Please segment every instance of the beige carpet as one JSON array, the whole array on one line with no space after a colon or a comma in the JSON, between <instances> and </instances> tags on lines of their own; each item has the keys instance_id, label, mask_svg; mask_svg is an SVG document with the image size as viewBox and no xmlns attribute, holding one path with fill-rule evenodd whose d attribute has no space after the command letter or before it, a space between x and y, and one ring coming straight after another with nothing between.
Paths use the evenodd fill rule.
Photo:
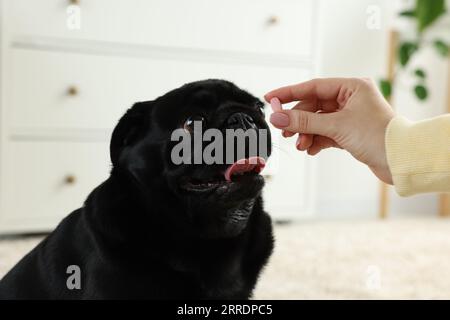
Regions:
<instances>
[{"instance_id":1,"label":"beige carpet","mask_svg":"<svg viewBox=\"0 0 450 320\"><path fill-rule=\"evenodd\" d=\"M426 219L378 221L305 222L300 224L276 227L276 249L255 291L255 299L345 299L352 298L359 299L398 298L437 299L450 298L450 220ZM35 245L40 238L32 238L6 239L0 240L0 277L25 253Z\"/></svg>"}]
</instances>

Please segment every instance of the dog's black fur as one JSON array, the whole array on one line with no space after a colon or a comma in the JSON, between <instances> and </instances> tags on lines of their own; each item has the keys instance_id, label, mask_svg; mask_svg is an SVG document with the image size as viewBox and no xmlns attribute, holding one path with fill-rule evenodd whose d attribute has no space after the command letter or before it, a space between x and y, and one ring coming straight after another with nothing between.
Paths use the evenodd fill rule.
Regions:
<instances>
[{"instance_id":1,"label":"dog's black fur","mask_svg":"<svg viewBox=\"0 0 450 320\"><path fill-rule=\"evenodd\" d=\"M205 80L185 85L153 101L136 103L121 119L113 132L110 149L112 164L111 176L89 195L83 207L67 216L53 232L19 262L0 282L0 299L174 299L180 298L199 299L246 299L250 297L260 272L271 253L273 246L271 219L262 209L261 191L264 181L260 175L250 175L232 184L228 189L198 192L180 187L184 178L209 179L226 169L226 165L174 165L170 160L171 134L174 129L179 128L187 117L201 113L206 119L206 127L224 129L231 125L226 121L232 113L241 112L251 116L258 128L268 128L260 111L261 102L251 95L228 82L220 80ZM69 290L66 284L69 275L66 268L71 265L78 265L81 271L81 289Z\"/></svg>"}]
</instances>

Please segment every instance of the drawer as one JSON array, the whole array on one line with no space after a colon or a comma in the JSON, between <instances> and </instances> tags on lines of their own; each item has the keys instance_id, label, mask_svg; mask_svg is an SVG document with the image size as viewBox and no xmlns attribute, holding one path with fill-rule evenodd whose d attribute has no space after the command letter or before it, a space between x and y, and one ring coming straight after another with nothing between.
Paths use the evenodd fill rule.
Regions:
<instances>
[{"instance_id":1,"label":"drawer","mask_svg":"<svg viewBox=\"0 0 450 320\"><path fill-rule=\"evenodd\" d=\"M240 51L249 53L268 54L310 55L311 51L312 27L314 19L314 0L282 0L278 1L268 0L192 0L188 1L174 0L137 0L121 1L99 0L79 1L80 29L68 28L74 15L66 9L72 1L66 0L6 0L6 16L7 24L13 36L36 36L74 39L95 40L174 47L181 47L211 50Z\"/></svg>"},{"instance_id":2,"label":"drawer","mask_svg":"<svg viewBox=\"0 0 450 320\"><path fill-rule=\"evenodd\" d=\"M88 195L94 188L108 177L110 165L108 143L73 143L51 142L15 142L5 144L2 171L0 223L0 231L37 231L50 230L64 217L74 210L81 207Z\"/></svg>"},{"instance_id":3,"label":"drawer","mask_svg":"<svg viewBox=\"0 0 450 320\"><path fill-rule=\"evenodd\" d=\"M283 67L229 64L223 63L168 60L151 60L139 58L106 56L21 49L12 49L11 58L12 62L6 77L7 125L13 129L61 129L65 128L84 129L112 129L125 110L137 101L151 100L187 82L209 78L219 78L231 80L240 86L259 96L276 87L305 80L311 76L309 70Z\"/></svg>"}]
</instances>

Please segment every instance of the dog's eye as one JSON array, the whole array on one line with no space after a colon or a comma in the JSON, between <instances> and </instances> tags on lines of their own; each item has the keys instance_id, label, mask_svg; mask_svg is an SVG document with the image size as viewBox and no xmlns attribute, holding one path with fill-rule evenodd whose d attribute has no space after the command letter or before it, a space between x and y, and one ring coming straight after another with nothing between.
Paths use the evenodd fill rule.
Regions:
<instances>
[{"instance_id":1,"label":"dog's eye","mask_svg":"<svg viewBox=\"0 0 450 320\"><path fill-rule=\"evenodd\" d=\"M201 128L203 128L204 127L206 122L205 118L199 115L195 115L187 118L183 125L183 127L186 131L191 132L193 132L195 123Z\"/></svg>"}]
</instances>

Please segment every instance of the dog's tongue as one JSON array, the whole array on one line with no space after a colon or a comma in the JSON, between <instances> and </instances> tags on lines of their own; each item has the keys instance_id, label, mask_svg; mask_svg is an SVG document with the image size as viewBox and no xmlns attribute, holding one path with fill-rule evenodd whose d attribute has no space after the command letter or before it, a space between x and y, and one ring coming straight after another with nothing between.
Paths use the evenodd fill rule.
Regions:
<instances>
[{"instance_id":1,"label":"dog's tongue","mask_svg":"<svg viewBox=\"0 0 450 320\"><path fill-rule=\"evenodd\" d=\"M254 171L258 173L262 171L263 170L265 166L265 162L264 158L260 157L251 157L249 158L241 159L229 166L225 172L225 180L227 181L231 181L231 177L236 174L241 174L247 172Z\"/></svg>"}]
</instances>

